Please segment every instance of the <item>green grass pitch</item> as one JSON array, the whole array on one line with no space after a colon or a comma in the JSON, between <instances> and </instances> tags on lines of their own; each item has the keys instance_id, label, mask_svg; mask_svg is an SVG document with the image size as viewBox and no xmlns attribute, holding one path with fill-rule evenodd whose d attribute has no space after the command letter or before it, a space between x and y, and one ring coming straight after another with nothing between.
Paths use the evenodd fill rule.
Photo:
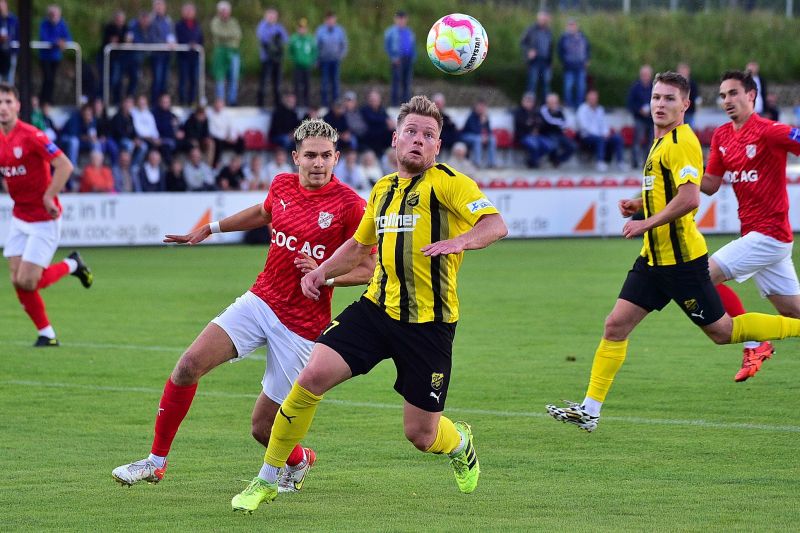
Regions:
<instances>
[{"instance_id":1,"label":"green grass pitch","mask_svg":"<svg viewBox=\"0 0 800 533\"><path fill-rule=\"evenodd\" d=\"M318 461L300 494L284 496L250 516L231 513L230 500L258 471L264 450L249 436L250 415L263 372L263 355L217 369L201 381L196 400L173 445L167 478L159 485L118 486L109 475L113 467L144 457L149 452L154 416L162 388L177 358L209 320L249 286L263 265L263 247L177 247L84 250L97 278L88 292L72 277L44 291L49 313L63 346L56 349L31 349L36 334L6 281L0 299L0 530L281 531L659 531L795 530L800 514L800 483L798 474L800 343L793 339L777 343L777 353L752 380L739 384L732 382L742 354L739 346L716 347L673 306L650 316L632 335L628 357L610 393L598 430L591 435L546 417L544 404L565 399L582 400L603 322L640 247L639 239L505 241L486 250L467 253L459 281L462 315L456 336L453 373L446 414L472 423L483 474L475 494L459 494L445 457L420 454L402 437L401 398L392 390L394 368L390 361L328 393L305 442L318 452ZM738 287L749 310L771 311L750 282ZM357 297L359 289L337 289L335 312ZM714 251L729 238L712 238L708 242Z\"/></svg>"}]
</instances>

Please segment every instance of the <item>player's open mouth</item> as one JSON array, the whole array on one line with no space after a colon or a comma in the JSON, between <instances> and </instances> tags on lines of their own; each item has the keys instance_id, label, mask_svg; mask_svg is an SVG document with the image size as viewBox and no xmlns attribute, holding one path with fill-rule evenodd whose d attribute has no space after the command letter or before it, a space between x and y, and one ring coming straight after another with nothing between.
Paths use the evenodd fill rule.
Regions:
<instances>
[{"instance_id":1,"label":"player's open mouth","mask_svg":"<svg viewBox=\"0 0 800 533\"><path fill-rule=\"evenodd\" d=\"M412 150L408 152L411 155L422 156L422 154L420 151L414 150Z\"/></svg>"}]
</instances>

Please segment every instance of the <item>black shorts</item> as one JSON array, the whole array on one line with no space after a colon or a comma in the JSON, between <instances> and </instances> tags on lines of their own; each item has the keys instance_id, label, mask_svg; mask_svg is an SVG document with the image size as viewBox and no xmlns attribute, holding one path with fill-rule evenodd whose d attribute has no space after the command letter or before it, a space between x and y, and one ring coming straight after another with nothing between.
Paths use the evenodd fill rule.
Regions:
<instances>
[{"instance_id":1,"label":"black shorts","mask_svg":"<svg viewBox=\"0 0 800 533\"><path fill-rule=\"evenodd\" d=\"M371 301L363 297L358 301L353 303L340 313L323 332L316 341L337 351L350 368L353 376L366 374L380 362L389 358L393 360L397 370L397 378L393 388L409 403L427 412L440 412L444 409L450 377L452 352L456 323L431 322L421 323L406 323L391 318L379 307Z\"/></svg>"},{"instance_id":2,"label":"black shorts","mask_svg":"<svg viewBox=\"0 0 800 533\"><path fill-rule=\"evenodd\" d=\"M676 265L654 267L647 264L646 258L640 256L630 270L621 290L619 297L649 311L663 309L671 299L675 301L689 318L698 326L706 326L719 320L725 313L721 300L710 278L708 267L708 257L705 255L694 260Z\"/></svg>"}]
</instances>

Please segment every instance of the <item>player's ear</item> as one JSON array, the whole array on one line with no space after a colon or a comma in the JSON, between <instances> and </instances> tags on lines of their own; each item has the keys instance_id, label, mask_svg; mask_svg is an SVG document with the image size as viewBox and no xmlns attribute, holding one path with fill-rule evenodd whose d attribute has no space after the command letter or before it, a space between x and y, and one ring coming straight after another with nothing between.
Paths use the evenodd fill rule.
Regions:
<instances>
[{"instance_id":1,"label":"player's ear","mask_svg":"<svg viewBox=\"0 0 800 533\"><path fill-rule=\"evenodd\" d=\"M396 129L392 134L391 146L396 148L396 144L398 135Z\"/></svg>"}]
</instances>

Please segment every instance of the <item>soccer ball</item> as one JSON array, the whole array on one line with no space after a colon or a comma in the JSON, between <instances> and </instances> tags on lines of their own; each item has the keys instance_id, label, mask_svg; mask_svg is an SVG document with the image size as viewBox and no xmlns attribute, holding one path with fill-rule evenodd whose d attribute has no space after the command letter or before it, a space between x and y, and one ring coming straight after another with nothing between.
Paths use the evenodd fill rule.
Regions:
<instances>
[{"instance_id":1,"label":"soccer ball","mask_svg":"<svg viewBox=\"0 0 800 533\"><path fill-rule=\"evenodd\" d=\"M457 13L444 16L434 23L427 37L426 47L428 55L434 66L447 74L460 75L473 71L481 65L488 53L488 39L485 29L476 19L468 15Z\"/></svg>"}]
</instances>

